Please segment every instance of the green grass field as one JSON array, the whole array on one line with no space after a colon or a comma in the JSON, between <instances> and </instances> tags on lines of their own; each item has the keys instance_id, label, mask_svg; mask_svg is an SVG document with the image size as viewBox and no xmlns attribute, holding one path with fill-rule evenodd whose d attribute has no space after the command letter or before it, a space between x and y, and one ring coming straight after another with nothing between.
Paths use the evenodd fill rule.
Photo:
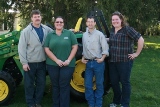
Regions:
<instances>
[{"instance_id":1,"label":"green grass field","mask_svg":"<svg viewBox=\"0 0 160 107\"><path fill-rule=\"evenodd\" d=\"M131 77L132 91L131 98L130 107L160 107L160 36L156 36L152 37L144 37L145 41L145 45L143 50L139 57L135 59L132 71ZM25 102L24 93L23 82L21 85L17 87L16 94L14 99L10 105L6 107L27 107ZM46 95L45 95L43 100L42 103L43 107L51 107L52 101L51 97L51 93ZM103 107L108 107L109 103L111 103L113 94L112 90L110 90L110 92L108 95L104 96L103 105ZM86 103L87 102L79 102L72 99L71 98L71 103L70 107L88 107ZM49 85L47 85L46 88L46 92L50 91L49 89Z\"/></svg>"}]
</instances>

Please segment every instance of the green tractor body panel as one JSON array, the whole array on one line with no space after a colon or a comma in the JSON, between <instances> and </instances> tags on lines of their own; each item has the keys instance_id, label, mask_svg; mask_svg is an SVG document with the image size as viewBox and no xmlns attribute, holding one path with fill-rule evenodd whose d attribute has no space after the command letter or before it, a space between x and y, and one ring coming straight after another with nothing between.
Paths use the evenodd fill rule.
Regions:
<instances>
[{"instance_id":1,"label":"green tractor body panel","mask_svg":"<svg viewBox=\"0 0 160 107\"><path fill-rule=\"evenodd\" d=\"M5 58L6 58L16 55L14 54L18 54L17 53L18 48L17 48L19 37L19 31L14 31L9 33L1 35L0 36L0 59Z\"/></svg>"},{"instance_id":2,"label":"green tractor body panel","mask_svg":"<svg viewBox=\"0 0 160 107\"><path fill-rule=\"evenodd\" d=\"M7 34L0 35L0 70L2 70L4 64L7 59L16 55L17 53L18 55L18 46L17 48L20 32L21 31L12 31L14 32L5 33Z\"/></svg>"},{"instance_id":3,"label":"green tractor body panel","mask_svg":"<svg viewBox=\"0 0 160 107\"><path fill-rule=\"evenodd\" d=\"M8 58L2 58L4 59L0 59L0 70L2 70L4 64L7 59Z\"/></svg>"},{"instance_id":4,"label":"green tractor body panel","mask_svg":"<svg viewBox=\"0 0 160 107\"><path fill-rule=\"evenodd\" d=\"M8 32L10 33L5 33L7 34L0 35L0 70L2 70L4 63L8 58L14 56L16 53L17 55L17 49L18 51L17 47L18 46L14 44L17 43L18 43L18 38L14 37L16 36L11 33L13 32Z\"/></svg>"},{"instance_id":5,"label":"green tractor body panel","mask_svg":"<svg viewBox=\"0 0 160 107\"><path fill-rule=\"evenodd\" d=\"M13 58L20 71L22 74L23 76L24 74L22 66L22 63L21 65L20 60L18 54L13 57Z\"/></svg>"}]
</instances>

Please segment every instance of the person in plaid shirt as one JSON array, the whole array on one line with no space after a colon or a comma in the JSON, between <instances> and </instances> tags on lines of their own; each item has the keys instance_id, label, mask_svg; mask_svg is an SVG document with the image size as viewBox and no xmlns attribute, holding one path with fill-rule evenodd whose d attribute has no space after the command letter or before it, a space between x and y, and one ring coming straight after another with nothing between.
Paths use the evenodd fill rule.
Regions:
<instances>
[{"instance_id":1,"label":"person in plaid shirt","mask_svg":"<svg viewBox=\"0 0 160 107\"><path fill-rule=\"evenodd\" d=\"M144 40L140 33L135 30L132 27L128 26L124 19L124 16L119 12L117 11L112 14L112 24L113 28L111 30L109 40L109 52L110 56L109 63L109 69L110 79L112 86L112 87L114 94L113 101L110 105L110 107L116 107L119 105L121 105L121 107L129 107L130 97L131 92L130 77L133 61L140 53L143 47ZM137 48L135 52L134 51L134 45L136 41L137 43Z\"/></svg>"}]
</instances>

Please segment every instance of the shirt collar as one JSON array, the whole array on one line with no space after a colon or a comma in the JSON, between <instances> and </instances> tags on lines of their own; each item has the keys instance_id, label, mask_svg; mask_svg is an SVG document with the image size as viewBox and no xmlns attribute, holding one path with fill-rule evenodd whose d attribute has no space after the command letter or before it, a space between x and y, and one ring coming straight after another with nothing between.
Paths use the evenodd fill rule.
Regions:
<instances>
[{"instance_id":1,"label":"shirt collar","mask_svg":"<svg viewBox=\"0 0 160 107\"><path fill-rule=\"evenodd\" d=\"M32 28L38 29L38 28L33 26L32 22L31 24ZM39 28L43 27L41 26L40 24Z\"/></svg>"},{"instance_id":2,"label":"shirt collar","mask_svg":"<svg viewBox=\"0 0 160 107\"><path fill-rule=\"evenodd\" d=\"M56 30L54 30L53 33L56 34ZM62 31L63 34L64 30L64 28Z\"/></svg>"},{"instance_id":3,"label":"shirt collar","mask_svg":"<svg viewBox=\"0 0 160 107\"><path fill-rule=\"evenodd\" d=\"M87 27L87 31L89 34L93 34L96 30L96 27L91 33L88 29Z\"/></svg>"},{"instance_id":4,"label":"shirt collar","mask_svg":"<svg viewBox=\"0 0 160 107\"><path fill-rule=\"evenodd\" d=\"M35 29L34 28L34 25L33 27L32 23L31 21L30 25L29 25L31 30ZM45 29L43 25L44 24L40 24L40 27L44 29Z\"/></svg>"}]
</instances>

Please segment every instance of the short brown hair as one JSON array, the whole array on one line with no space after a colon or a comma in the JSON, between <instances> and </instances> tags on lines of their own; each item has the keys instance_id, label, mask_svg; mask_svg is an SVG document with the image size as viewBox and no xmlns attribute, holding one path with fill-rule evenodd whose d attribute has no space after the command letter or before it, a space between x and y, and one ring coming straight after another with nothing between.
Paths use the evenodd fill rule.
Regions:
<instances>
[{"instance_id":1,"label":"short brown hair","mask_svg":"<svg viewBox=\"0 0 160 107\"><path fill-rule=\"evenodd\" d=\"M94 22L96 22L95 17L93 16L88 16L86 21L89 19L94 19Z\"/></svg>"},{"instance_id":2,"label":"short brown hair","mask_svg":"<svg viewBox=\"0 0 160 107\"><path fill-rule=\"evenodd\" d=\"M128 24L125 19L125 17L118 11L114 11L116 12L112 13L112 17L114 15L116 15L122 20L121 25L123 27L127 25L128 25Z\"/></svg>"},{"instance_id":3,"label":"short brown hair","mask_svg":"<svg viewBox=\"0 0 160 107\"><path fill-rule=\"evenodd\" d=\"M33 16L34 15L39 15L40 14L41 16L41 12L38 10L32 10L31 14L30 15L32 18Z\"/></svg>"}]
</instances>

